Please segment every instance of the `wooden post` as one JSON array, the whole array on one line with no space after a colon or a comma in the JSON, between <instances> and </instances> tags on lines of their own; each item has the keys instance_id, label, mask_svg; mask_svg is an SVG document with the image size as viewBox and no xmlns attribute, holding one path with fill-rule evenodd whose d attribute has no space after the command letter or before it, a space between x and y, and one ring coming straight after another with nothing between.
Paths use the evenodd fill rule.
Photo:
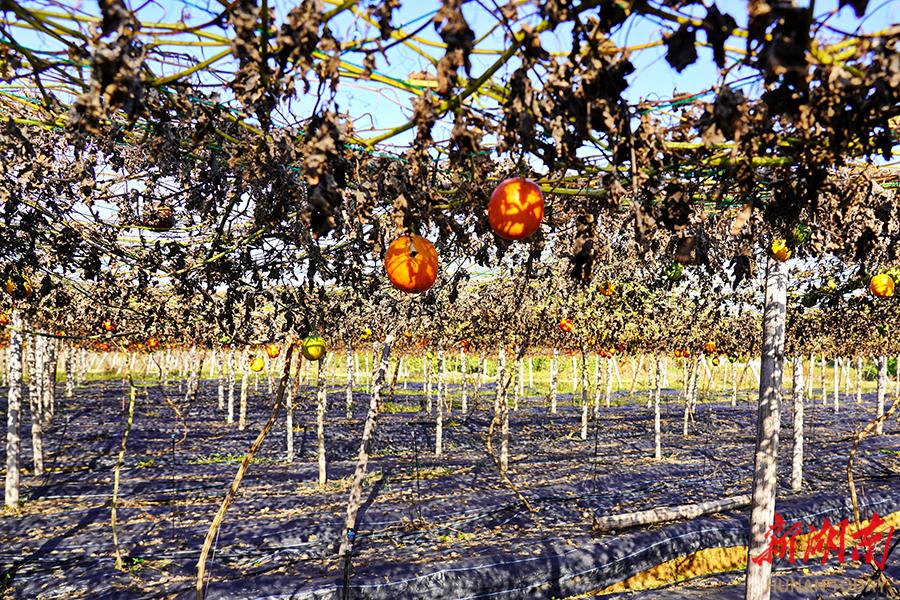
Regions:
<instances>
[{"instance_id":1,"label":"wooden post","mask_svg":"<svg viewBox=\"0 0 900 600\"><path fill-rule=\"evenodd\" d=\"M822 357L821 366L821 397L823 407L827 404L828 395L826 381L827 383L827 369L828 363L824 353L823 353Z\"/></svg>"},{"instance_id":2,"label":"wooden post","mask_svg":"<svg viewBox=\"0 0 900 600\"><path fill-rule=\"evenodd\" d=\"M505 349L502 344L499 350L498 364L497 385L501 426L501 444L499 462L500 473L505 476L508 470L509 462L509 405L506 386L506 356Z\"/></svg>"},{"instance_id":3,"label":"wooden post","mask_svg":"<svg viewBox=\"0 0 900 600\"><path fill-rule=\"evenodd\" d=\"M557 376L556 369L558 354L558 350L554 347L552 351L549 368L550 372L549 377L550 411L552 415L557 413L557 399L556 378Z\"/></svg>"},{"instance_id":4,"label":"wooden post","mask_svg":"<svg viewBox=\"0 0 900 600\"><path fill-rule=\"evenodd\" d=\"M794 493L801 491L802 484L804 441L804 401L803 362L802 356L798 354L793 358L793 384L792 389L793 411L793 442L791 488Z\"/></svg>"},{"instance_id":5,"label":"wooden post","mask_svg":"<svg viewBox=\"0 0 900 600\"><path fill-rule=\"evenodd\" d=\"M435 457L442 457L442 444L444 402L442 385L443 375L443 350L439 349L437 353L437 375L438 379L436 387L436 398L435 403L436 407L435 428Z\"/></svg>"},{"instance_id":6,"label":"wooden post","mask_svg":"<svg viewBox=\"0 0 900 600\"><path fill-rule=\"evenodd\" d=\"M889 381L888 378L888 363L887 356L882 355L877 358L878 371L876 401L876 418L880 417L884 414L885 402L885 398ZM883 435L883 420L876 424L875 435Z\"/></svg>"},{"instance_id":7,"label":"wooden post","mask_svg":"<svg viewBox=\"0 0 900 600\"><path fill-rule=\"evenodd\" d=\"M318 474L318 487L323 490L327 480L327 470L325 446L324 423L327 404L327 391L325 385L325 379L322 366L321 358L317 363L317 370L316 387L317 393L316 416L317 454Z\"/></svg>"},{"instance_id":8,"label":"wooden post","mask_svg":"<svg viewBox=\"0 0 900 600\"><path fill-rule=\"evenodd\" d=\"M518 374L517 383L517 392L514 405L514 410L518 410L519 399L524 397L524 361L521 349L517 349Z\"/></svg>"},{"instance_id":9,"label":"wooden post","mask_svg":"<svg viewBox=\"0 0 900 600\"><path fill-rule=\"evenodd\" d=\"M767 545L767 535L774 521L777 480L777 464L780 418L780 405L783 369L787 293L787 279L786 266L770 256L767 260L765 302L762 333L762 353L760 367L760 382L751 512L745 600L769 600L771 592L772 561L754 561L753 559L763 553Z\"/></svg>"},{"instance_id":10,"label":"wooden post","mask_svg":"<svg viewBox=\"0 0 900 600\"><path fill-rule=\"evenodd\" d=\"M234 404L235 370L235 352L233 347L229 350L228 367L228 378L227 409L226 424L232 424L234 420Z\"/></svg>"},{"instance_id":11,"label":"wooden post","mask_svg":"<svg viewBox=\"0 0 900 600\"><path fill-rule=\"evenodd\" d=\"M461 385L461 411L463 415L466 415L468 411L467 384L467 358L465 349L461 347L460 352Z\"/></svg>"},{"instance_id":12,"label":"wooden post","mask_svg":"<svg viewBox=\"0 0 900 600\"><path fill-rule=\"evenodd\" d=\"M659 358L657 355L656 360L655 378L654 411L654 435L655 447L654 458L660 461L662 457L661 450L661 425L660 402L661 385L659 367Z\"/></svg>"},{"instance_id":13,"label":"wooden post","mask_svg":"<svg viewBox=\"0 0 900 600\"><path fill-rule=\"evenodd\" d=\"M834 361L833 382L833 410L836 415L839 411L840 378L840 372L842 368L842 363L841 359L836 357Z\"/></svg>"},{"instance_id":14,"label":"wooden post","mask_svg":"<svg viewBox=\"0 0 900 600\"><path fill-rule=\"evenodd\" d=\"M21 448L20 428L21 420L23 353L23 337L21 331L23 327L23 320L21 314L15 309L11 315L11 321L7 363L8 373L7 383L8 387L7 428L6 455L5 497L5 506L9 508L16 508L19 501L20 470L19 463Z\"/></svg>"},{"instance_id":15,"label":"wooden post","mask_svg":"<svg viewBox=\"0 0 900 600\"><path fill-rule=\"evenodd\" d=\"M42 370L40 359L41 352L39 348L41 337L32 334L29 338L30 346L28 350L29 366L28 380L29 384L29 403L31 411L33 462L33 476L38 477L43 475L43 416L40 385L43 379L40 374Z\"/></svg>"},{"instance_id":16,"label":"wooden post","mask_svg":"<svg viewBox=\"0 0 900 600\"><path fill-rule=\"evenodd\" d=\"M65 373L65 385L64 392L65 398L69 399L74 398L75 386L74 364L75 360L74 354L75 350L70 344L65 347L65 361L64 365Z\"/></svg>"},{"instance_id":17,"label":"wooden post","mask_svg":"<svg viewBox=\"0 0 900 600\"><path fill-rule=\"evenodd\" d=\"M425 385L426 407L426 412L431 415L432 409L432 369L431 360L428 356L426 350L426 355L423 359L423 369L425 372Z\"/></svg>"},{"instance_id":18,"label":"wooden post","mask_svg":"<svg viewBox=\"0 0 900 600\"><path fill-rule=\"evenodd\" d=\"M605 382L606 386L605 393L605 404L608 409L611 404L611 398L613 386L613 367L612 358L606 358L606 369Z\"/></svg>"},{"instance_id":19,"label":"wooden post","mask_svg":"<svg viewBox=\"0 0 900 600\"><path fill-rule=\"evenodd\" d=\"M588 433L589 407L589 402L587 386L587 371L586 350L583 346L582 351L582 355L585 360L582 361L582 384L581 404L582 408L581 423L581 432L580 436L582 440L586 440ZM574 393L574 385L573 387L573 395Z\"/></svg>"}]
</instances>

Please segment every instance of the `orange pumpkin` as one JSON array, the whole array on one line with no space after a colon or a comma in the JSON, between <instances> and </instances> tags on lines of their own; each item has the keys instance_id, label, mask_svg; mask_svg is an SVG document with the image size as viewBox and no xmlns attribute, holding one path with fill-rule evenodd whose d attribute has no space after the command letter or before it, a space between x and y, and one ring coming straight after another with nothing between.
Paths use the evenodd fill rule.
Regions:
<instances>
[{"instance_id":1,"label":"orange pumpkin","mask_svg":"<svg viewBox=\"0 0 900 600\"><path fill-rule=\"evenodd\" d=\"M261 372L265 365L264 358L257 356L252 358L249 364L251 371L256 372Z\"/></svg>"},{"instance_id":2,"label":"orange pumpkin","mask_svg":"<svg viewBox=\"0 0 900 600\"><path fill-rule=\"evenodd\" d=\"M265 349L267 354L269 358L273 359L277 358L280 354L280 350L279 345L272 343L266 345Z\"/></svg>"},{"instance_id":3,"label":"orange pumpkin","mask_svg":"<svg viewBox=\"0 0 900 600\"><path fill-rule=\"evenodd\" d=\"M537 184L530 180L519 177L503 180L493 191L488 206L488 221L495 234L504 239L511 240L520 240L530 237L540 227L544 214L544 199L543 194Z\"/></svg>"},{"instance_id":4,"label":"orange pumpkin","mask_svg":"<svg viewBox=\"0 0 900 600\"><path fill-rule=\"evenodd\" d=\"M559 324L560 329L564 332L568 333L573 331L574 327L574 323L569 319L562 319Z\"/></svg>"},{"instance_id":5,"label":"orange pumpkin","mask_svg":"<svg viewBox=\"0 0 900 600\"><path fill-rule=\"evenodd\" d=\"M385 257L385 268L389 279L394 287L404 292L411 293L420 293L430 289L436 280L438 272L438 255L432 243L419 235L402 236L391 243Z\"/></svg>"},{"instance_id":6,"label":"orange pumpkin","mask_svg":"<svg viewBox=\"0 0 900 600\"><path fill-rule=\"evenodd\" d=\"M893 296L894 292L895 283L892 277L887 274L879 274L874 276L873 276L870 282L870 291L877 297L884 298Z\"/></svg>"}]
</instances>

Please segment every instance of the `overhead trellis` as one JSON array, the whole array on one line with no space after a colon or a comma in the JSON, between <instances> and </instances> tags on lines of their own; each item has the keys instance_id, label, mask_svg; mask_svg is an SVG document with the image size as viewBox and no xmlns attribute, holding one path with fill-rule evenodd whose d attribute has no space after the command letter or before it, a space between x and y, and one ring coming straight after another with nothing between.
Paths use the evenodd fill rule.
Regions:
<instances>
[{"instance_id":1,"label":"overhead trellis","mask_svg":"<svg viewBox=\"0 0 900 600\"><path fill-rule=\"evenodd\" d=\"M50 0L15 2L0 3L0 110L6 118L3 149L6 198L18 198L29 213L11 214L7 226L23 236L34 218L52 225L28 241L10 238L7 258L18 270L42 270L54 263L96 278L98 264L86 270L87 252L100 250L120 267L194 288L197 273L206 273L210 287L243 279L288 281L321 278L352 286L377 284L377 260L392 237L405 231L432 232L448 265L475 262L488 269L514 248L491 237L482 209L495 182L511 174L529 175L549 195L545 229L521 253L537 256L548 246L581 264L573 269L585 281L614 231L626 227L634 233L617 242L642 255L714 267L713 260L731 257L740 265L753 258L750 245L757 236L808 228L802 253L842 252L872 268L895 261L897 154L898 78L896 24L871 33L846 32L833 24L838 8L826 11L753 1L745 14L732 14L714 4L607 0L576 2L513 2L492 8L477 2L450 1L412 7L396 2L234 0L158 3L101 2L99 6ZM693 90L669 98L639 98L631 92L642 53L663 51L671 68L680 72L699 60L711 75ZM56 260L26 260L28 246L41 248ZM862 18L867 4L856 2L852 7Z\"/></svg>"}]
</instances>

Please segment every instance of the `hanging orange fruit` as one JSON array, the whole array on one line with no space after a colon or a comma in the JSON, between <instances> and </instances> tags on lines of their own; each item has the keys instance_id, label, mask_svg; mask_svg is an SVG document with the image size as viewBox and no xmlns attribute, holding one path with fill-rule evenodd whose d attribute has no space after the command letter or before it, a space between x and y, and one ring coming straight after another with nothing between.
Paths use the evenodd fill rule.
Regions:
<instances>
[{"instance_id":1,"label":"hanging orange fruit","mask_svg":"<svg viewBox=\"0 0 900 600\"><path fill-rule=\"evenodd\" d=\"M9 324L10 323L10 319L9 314L4 312L5 313L0 313L0 326L4 326Z\"/></svg>"},{"instance_id":2,"label":"hanging orange fruit","mask_svg":"<svg viewBox=\"0 0 900 600\"><path fill-rule=\"evenodd\" d=\"M272 359L277 358L280 354L280 349L278 345L273 343L266 344L265 350L268 356Z\"/></svg>"},{"instance_id":3,"label":"hanging orange fruit","mask_svg":"<svg viewBox=\"0 0 900 600\"><path fill-rule=\"evenodd\" d=\"M153 337L152 337L147 340L146 344L148 349L153 350L157 349L159 345L159 342L157 338Z\"/></svg>"},{"instance_id":4,"label":"hanging orange fruit","mask_svg":"<svg viewBox=\"0 0 900 600\"><path fill-rule=\"evenodd\" d=\"M716 349L716 343L713 341L708 341L705 345L705 350L707 354L712 354Z\"/></svg>"},{"instance_id":5,"label":"hanging orange fruit","mask_svg":"<svg viewBox=\"0 0 900 600\"><path fill-rule=\"evenodd\" d=\"M114 322L111 320L104 320L102 323L102 327L105 331L109 332L113 332L116 330L116 326Z\"/></svg>"},{"instance_id":6,"label":"hanging orange fruit","mask_svg":"<svg viewBox=\"0 0 900 600\"><path fill-rule=\"evenodd\" d=\"M264 369L265 363L264 359L258 356L254 356L251 360L249 364L251 371L256 372L260 372Z\"/></svg>"},{"instance_id":7,"label":"hanging orange fruit","mask_svg":"<svg viewBox=\"0 0 900 600\"><path fill-rule=\"evenodd\" d=\"M600 290L601 294L608 297L614 295L616 288L616 284L608 280Z\"/></svg>"},{"instance_id":8,"label":"hanging orange fruit","mask_svg":"<svg viewBox=\"0 0 900 600\"><path fill-rule=\"evenodd\" d=\"M503 181L493 191L488 206L488 220L492 229L499 237L509 240L520 240L530 237L540 227L544 214L544 199L543 194L538 185L532 181L521 177L515 177Z\"/></svg>"},{"instance_id":9,"label":"hanging orange fruit","mask_svg":"<svg viewBox=\"0 0 900 600\"><path fill-rule=\"evenodd\" d=\"M391 243L385 257L385 268L389 279L395 288L408 293L419 293L430 289L436 280L438 272L438 255L432 243L421 236L416 235L402 236Z\"/></svg>"},{"instance_id":10,"label":"hanging orange fruit","mask_svg":"<svg viewBox=\"0 0 900 600\"><path fill-rule=\"evenodd\" d=\"M774 258L780 262L784 262L790 258L792 253L790 249L787 245L787 241L784 239L774 239L771 245L771 253Z\"/></svg>"},{"instance_id":11,"label":"hanging orange fruit","mask_svg":"<svg viewBox=\"0 0 900 600\"><path fill-rule=\"evenodd\" d=\"M569 319L562 319L559 324L560 329L564 332L569 332L573 331L574 327L574 323Z\"/></svg>"},{"instance_id":12,"label":"hanging orange fruit","mask_svg":"<svg viewBox=\"0 0 900 600\"><path fill-rule=\"evenodd\" d=\"M870 282L870 291L877 297L884 298L893 296L895 284L894 280L889 274L880 274L873 276Z\"/></svg>"}]
</instances>

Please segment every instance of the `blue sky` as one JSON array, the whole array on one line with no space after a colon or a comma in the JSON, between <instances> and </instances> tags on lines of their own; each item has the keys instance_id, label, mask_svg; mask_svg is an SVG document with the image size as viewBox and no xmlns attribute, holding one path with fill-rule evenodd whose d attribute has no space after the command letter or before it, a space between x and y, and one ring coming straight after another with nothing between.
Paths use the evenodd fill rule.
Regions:
<instances>
[{"instance_id":1,"label":"blue sky","mask_svg":"<svg viewBox=\"0 0 900 600\"><path fill-rule=\"evenodd\" d=\"M712 50L699 48L700 59L679 74L665 62L665 47L661 46L635 52L629 57L637 69L629 78L631 85L625 94L631 102L668 99L678 94L702 91L717 83L720 75L712 60ZM344 80L337 98L339 108L356 119L355 126L364 137L385 129L401 124L410 117L413 94L370 82ZM222 9L217 0L129 0L130 7L142 6L138 14L142 21L183 22L191 26L208 21ZM827 23L840 30L871 32L883 29L900 21L900 1L871 2L867 15L860 24L850 7L837 10L837 1L816 3L816 10L819 15L835 12ZM435 72L428 60L399 44L388 53L388 59L378 56L377 73L404 80L413 72ZM670 22L640 17L630 19L613 32L612 39L618 46L633 46L659 39L661 32L673 30ZM499 50L505 47L503 28L498 28L495 19L477 2L468 2L464 10L471 27L479 37L494 29L479 47ZM411 31L430 20L441 4L434 0L404 0L401 8L394 12L393 23ZM338 40L344 41L377 35L377 29L346 11L332 22L332 29ZM563 25L555 32L545 32L541 37L544 47L551 51L567 51L569 43L568 31ZM734 0L724 0L717 3L720 10L732 15L741 26L746 23L747 3ZM224 46L201 48L174 47L185 55L185 66L190 58L203 59L222 51ZM19 40L37 48L57 49L56 42L19 29ZM301 96L290 109L299 119L308 116L314 105L314 98ZM472 76L476 77L496 59L496 55L474 55L472 59ZM296 4L296 0L270 0L279 23ZM529 4L520 8L519 15L524 22L536 23L535 5ZM494 80L504 82L518 64L514 60L498 71ZM87 14L99 14L96 2L78 0L76 6ZM440 39L432 25L428 24L420 35L435 42ZM344 52L343 58L350 63L361 64L363 53ZM445 122L434 129L437 140L449 134L449 124ZM728 78L735 81L748 74L747 70L735 69ZM226 78L233 65L229 58L216 64L223 68ZM825 40L839 40L838 34L823 30L819 36ZM744 39L733 37L725 45L744 48ZM30 0L23 4L32 8L41 8L45 2ZM433 57L439 58L443 51L438 48L426 48ZM748 85L744 91L753 95L759 92L757 85ZM404 145L410 139L407 134L391 141ZM705 12L702 7L693 7L693 16L702 16ZM168 68L173 73L184 66ZM360 2L362 8L370 3Z\"/></svg>"}]
</instances>

